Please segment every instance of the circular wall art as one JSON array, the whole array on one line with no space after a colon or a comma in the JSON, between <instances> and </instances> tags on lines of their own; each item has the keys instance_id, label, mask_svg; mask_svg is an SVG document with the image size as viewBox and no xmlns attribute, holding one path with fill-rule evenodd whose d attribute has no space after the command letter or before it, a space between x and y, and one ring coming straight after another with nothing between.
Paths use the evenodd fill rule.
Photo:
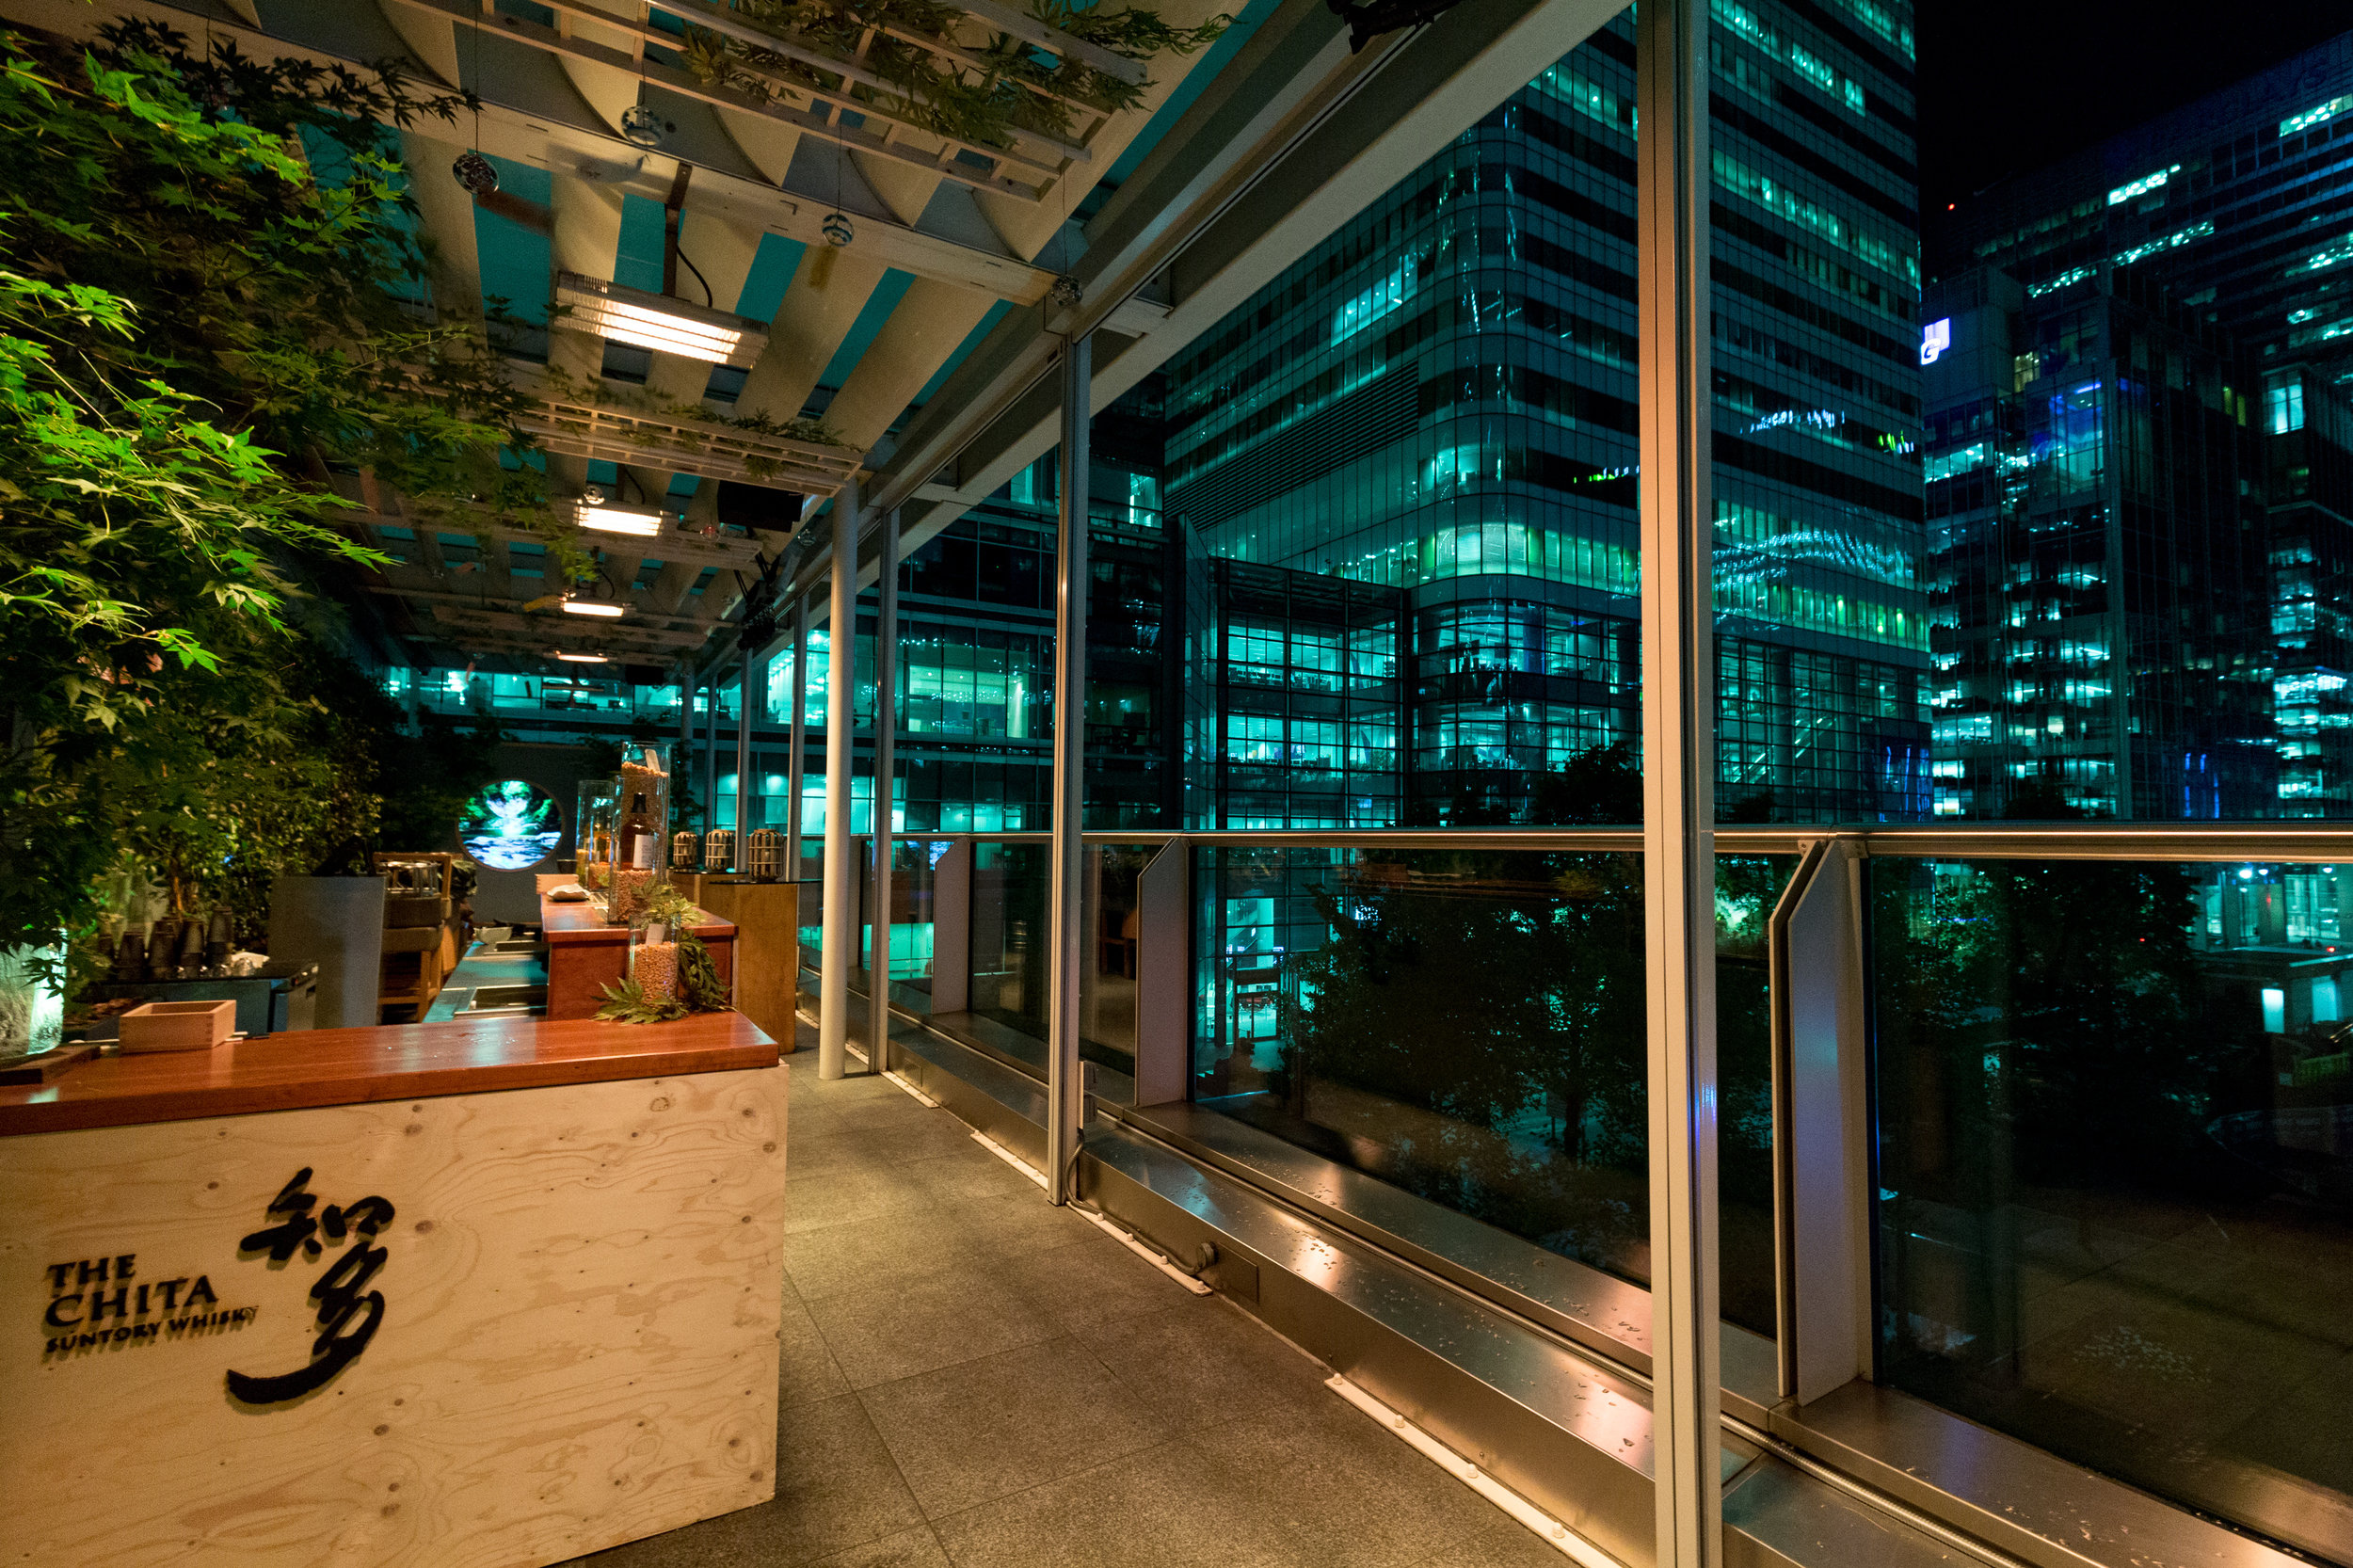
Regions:
<instances>
[{"instance_id":1,"label":"circular wall art","mask_svg":"<svg viewBox=\"0 0 2353 1568\"><path fill-rule=\"evenodd\" d=\"M539 787L517 778L487 783L474 792L458 821L458 835L463 850L485 869L517 871L535 866L555 852L563 837L554 801Z\"/></svg>"}]
</instances>

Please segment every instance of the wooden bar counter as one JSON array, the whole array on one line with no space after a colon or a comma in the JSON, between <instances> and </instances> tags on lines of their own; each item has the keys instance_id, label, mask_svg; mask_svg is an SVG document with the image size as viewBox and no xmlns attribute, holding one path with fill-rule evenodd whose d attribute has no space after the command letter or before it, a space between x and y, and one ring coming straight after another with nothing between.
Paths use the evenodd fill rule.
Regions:
<instances>
[{"instance_id":1,"label":"wooden bar counter","mask_svg":"<svg viewBox=\"0 0 2353 1568\"><path fill-rule=\"evenodd\" d=\"M627 968L628 926L608 924L594 902L557 903L540 895L541 926L548 948L547 1016L552 1020L592 1018L604 1000L603 987L618 984ZM707 945L721 981L732 982L737 926L698 910L699 919L687 928Z\"/></svg>"},{"instance_id":2,"label":"wooden bar counter","mask_svg":"<svg viewBox=\"0 0 2353 1568\"><path fill-rule=\"evenodd\" d=\"M19 1326L0 1366L0 1472L10 1478L7 1557L34 1566L536 1568L769 1499L775 1492L787 1093L776 1044L740 1013L646 1026L512 1018L286 1033L204 1051L99 1058L44 1084L0 1088L0 1312Z\"/></svg>"}]
</instances>

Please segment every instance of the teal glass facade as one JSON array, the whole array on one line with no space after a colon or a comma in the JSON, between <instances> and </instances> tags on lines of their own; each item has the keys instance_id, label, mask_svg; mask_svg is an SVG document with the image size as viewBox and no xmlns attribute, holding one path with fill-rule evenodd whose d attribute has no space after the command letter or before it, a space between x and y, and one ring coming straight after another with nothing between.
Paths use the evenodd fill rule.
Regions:
<instances>
[{"instance_id":1,"label":"teal glass facade","mask_svg":"<svg viewBox=\"0 0 2353 1568\"><path fill-rule=\"evenodd\" d=\"M1623 17L1510 100L1177 357L1169 368L1166 504L1210 556L1401 593L1401 787L1393 796L1351 783L1279 813L1261 783L1194 814L1201 825L1326 826L1546 820L1545 776L1581 752L1639 739L1633 50ZM1921 545L1917 253L1908 58L1895 38L1817 10L1719 3L1713 53L1720 802L1745 814L1789 820L1881 820L1927 814L1927 610L1915 571ZM1216 757L1271 759L1267 714L1257 705L1228 712ZM1293 769L1352 743L1291 716L1280 742ZM1221 600L1228 650L1260 633L1257 612ZM1311 617L1282 629L1290 645L1320 635Z\"/></svg>"}]
</instances>

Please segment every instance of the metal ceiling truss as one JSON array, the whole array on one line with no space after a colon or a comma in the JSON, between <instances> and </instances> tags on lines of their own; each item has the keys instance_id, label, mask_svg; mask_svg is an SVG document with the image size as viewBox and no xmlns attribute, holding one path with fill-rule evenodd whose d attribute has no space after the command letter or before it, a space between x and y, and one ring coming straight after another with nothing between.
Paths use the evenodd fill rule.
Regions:
<instances>
[{"instance_id":1,"label":"metal ceiling truss","mask_svg":"<svg viewBox=\"0 0 2353 1568\"><path fill-rule=\"evenodd\" d=\"M430 606L433 624L464 634L521 639L542 649L556 645L596 645L596 650L628 649L650 662L679 659L702 645L709 628L687 631L661 630L620 622L596 622L574 616L524 615L519 607L488 608L467 603L435 603Z\"/></svg>"},{"instance_id":2,"label":"metal ceiling truss","mask_svg":"<svg viewBox=\"0 0 2353 1568\"><path fill-rule=\"evenodd\" d=\"M656 155L628 141L579 105L518 104L485 96L479 124L458 128L426 120L416 129L427 138L472 144L492 156L582 176L618 192L666 202L678 164L693 163L696 173L683 211L735 226L823 247L825 200L667 152ZM933 280L973 289L1016 305L1035 305L1047 296L1056 274L1000 250L982 249L958 237L897 221L886 213L862 210L856 214L857 249L882 264ZM365 61L280 37L216 11L163 0L108 0L104 8L77 0L8 0L10 20L72 39L87 39L114 17L149 21L236 46L258 58L282 57L366 72ZM427 66L412 59L410 66L424 80L437 79Z\"/></svg>"},{"instance_id":3,"label":"metal ceiling truss","mask_svg":"<svg viewBox=\"0 0 2353 1568\"><path fill-rule=\"evenodd\" d=\"M668 527L653 536L615 535L586 530L572 530L570 539L584 547L599 550L617 559L625 546L638 557L721 569L754 570L763 552L759 537L701 531L689 524ZM396 552L407 541L382 538L376 531L388 526L410 530L421 553L428 554L427 569L439 569L440 533L504 545L547 543L545 536L456 510L426 517L388 510L370 513L344 513L335 520L335 527L372 546Z\"/></svg>"},{"instance_id":4,"label":"metal ceiling truss","mask_svg":"<svg viewBox=\"0 0 2353 1568\"><path fill-rule=\"evenodd\" d=\"M846 57L754 23L712 0L627 0L627 12L611 11L585 0L539 0L557 19L552 26L499 10L495 0L403 0L407 3L556 55L621 70L686 98L772 120L809 136L970 186L1035 204L1077 165L1095 162L1092 141L1116 115L1106 105L1020 77L1008 78L1025 90L1093 118L1077 141L1030 127L1007 126L1010 147L960 138L920 122L897 87L861 63L869 43L878 32L922 49L952 71L1000 80L1004 63L948 38L891 24L868 28L855 55ZM730 72L759 81L760 93L733 88L648 56L648 47L673 54L685 40L652 21L655 9L840 80L837 88L731 57ZM958 8L983 26L1133 85L1146 81L1145 67L990 0L974 0ZM626 40L619 49L581 35L583 25Z\"/></svg>"},{"instance_id":5,"label":"metal ceiling truss","mask_svg":"<svg viewBox=\"0 0 2353 1568\"><path fill-rule=\"evenodd\" d=\"M902 552L918 548L1054 445L1060 397L1052 373L1065 340L1099 329L1128 338L1096 347L1092 405L1099 411L1301 257L1620 11L1625 0L1464 0L1430 25L1386 36L1353 52L1346 24L1321 0L1285 0L1087 226L1085 252L1073 270L1083 289L1080 305L1008 314L913 418L862 492L874 515L901 509ZM805 589L825 567L817 559L800 580ZM871 545L862 545L862 576L872 576Z\"/></svg>"},{"instance_id":6,"label":"metal ceiling truss","mask_svg":"<svg viewBox=\"0 0 2353 1568\"><path fill-rule=\"evenodd\" d=\"M831 496L858 472L863 456L856 451L613 408L543 397L536 408L519 416L515 424L549 452L753 485L813 496Z\"/></svg>"},{"instance_id":7,"label":"metal ceiling truss","mask_svg":"<svg viewBox=\"0 0 2353 1568\"><path fill-rule=\"evenodd\" d=\"M635 0L635 19L613 15L574 0L539 0L558 17L553 27L493 8L494 0L484 0L478 8L462 0L404 0L408 4L553 55L624 72L681 97L776 121L805 135L1029 204L1039 202L1072 159L1067 153L1059 163L1036 163L1004 150L946 138L901 120L847 92L826 93L780 75L767 77L776 89L809 99L809 108L761 99L749 92L706 82L693 72L655 61L646 55L646 45L673 50L683 40L645 21L646 0ZM574 28L583 24L623 36L630 47L620 50L583 36ZM936 153L898 141L902 136L918 136L942 144ZM884 127L879 134L842 121L843 110ZM958 155L967 152L985 159L987 168L976 168ZM1026 182L1005 173L1008 165L1034 177ZM689 7L682 1L662 9L682 11ZM767 37L762 46L775 48L780 40Z\"/></svg>"}]
</instances>

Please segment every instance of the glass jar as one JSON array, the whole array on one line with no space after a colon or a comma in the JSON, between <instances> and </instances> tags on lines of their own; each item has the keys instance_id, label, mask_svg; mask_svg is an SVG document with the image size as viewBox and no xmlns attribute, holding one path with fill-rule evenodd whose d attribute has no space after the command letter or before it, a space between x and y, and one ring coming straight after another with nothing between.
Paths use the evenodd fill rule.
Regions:
<instances>
[{"instance_id":1,"label":"glass jar","mask_svg":"<svg viewBox=\"0 0 2353 1568\"><path fill-rule=\"evenodd\" d=\"M662 852L668 831L670 787L670 759L672 743L632 744L626 749L618 779L615 858L618 867L652 873L653 883L666 882L668 863Z\"/></svg>"},{"instance_id":2,"label":"glass jar","mask_svg":"<svg viewBox=\"0 0 2353 1568\"><path fill-rule=\"evenodd\" d=\"M575 823L575 882L593 892L601 893L610 888L612 822L617 788L612 778L583 780L578 788Z\"/></svg>"},{"instance_id":3,"label":"glass jar","mask_svg":"<svg viewBox=\"0 0 2353 1568\"><path fill-rule=\"evenodd\" d=\"M677 998L680 992L680 956L676 935L666 922L639 919L631 925L627 963L627 977L637 985L649 1003Z\"/></svg>"},{"instance_id":4,"label":"glass jar","mask_svg":"<svg viewBox=\"0 0 2353 1568\"><path fill-rule=\"evenodd\" d=\"M668 882L668 856L664 853L668 828L671 742L633 743L625 750L620 773L616 779L611 893L605 909L608 924L630 924L644 907L652 888Z\"/></svg>"}]
</instances>

